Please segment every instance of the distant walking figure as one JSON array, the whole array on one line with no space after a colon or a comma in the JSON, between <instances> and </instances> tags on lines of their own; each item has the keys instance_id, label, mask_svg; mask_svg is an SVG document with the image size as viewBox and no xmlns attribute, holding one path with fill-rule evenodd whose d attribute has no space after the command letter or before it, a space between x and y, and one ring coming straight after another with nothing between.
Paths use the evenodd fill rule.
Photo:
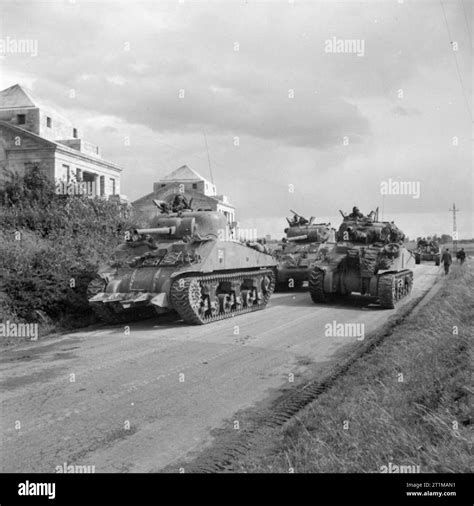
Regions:
<instances>
[{"instance_id":1,"label":"distant walking figure","mask_svg":"<svg viewBox=\"0 0 474 506\"><path fill-rule=\"evenodd\" d=\"M466 256L466 252L465 254L464 248L461 248L461 249L456 255L457 258L460 262L462 264L464 263Z\"/></svg>"},{"instance_id":2,"label":"distant walking figure","mask_svg":"<svg viewBox=\"0 0 474 506\"><path fill-rule=\"evenodd\" d=\"M449 249L446 249L442 256L441 260L444 265L445 274L446 276L449 272L450 265L452 264L452 258L450 252L449 254Z\"/></svg>"}]
</instances>

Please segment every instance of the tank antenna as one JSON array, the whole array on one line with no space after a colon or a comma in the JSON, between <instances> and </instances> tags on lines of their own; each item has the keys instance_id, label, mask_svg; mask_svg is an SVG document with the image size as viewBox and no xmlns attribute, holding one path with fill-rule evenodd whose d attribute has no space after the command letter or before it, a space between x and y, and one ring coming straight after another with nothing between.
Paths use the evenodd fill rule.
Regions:
<instances>
[{"instance_id":1,"label":"tank antenna","mask_svg":"<svg viewBox=\"0 0 474 506\"><path fill-rule=\"evenodd\" d=\"M214 183L212 169L209 151L208 146L206 133L204 129L203 130L207 154L209 170L211 179L211 182L214 186Z\"/></svg>"}]
</instances>

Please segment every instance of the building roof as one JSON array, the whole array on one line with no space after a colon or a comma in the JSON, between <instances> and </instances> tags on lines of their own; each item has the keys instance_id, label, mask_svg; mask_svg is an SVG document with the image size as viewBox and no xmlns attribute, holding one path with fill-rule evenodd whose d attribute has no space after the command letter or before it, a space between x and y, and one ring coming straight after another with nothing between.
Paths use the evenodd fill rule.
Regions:
<instances>
[{"instance_id":1,"label":"building roof","mask_svg":"<svg viewBox=\"0 0 474 506\"><path fill-rule=\"evenodd\" d=\"M1 91L0 92L0 109L25 108L34 107L38 107L37 101L32 97L30 92L26 90L18 84L14 85Z\"/></svg>"},{"instance_id":2,"label":"building roof","mask_svg":"<svg viewBox=\"0 0 474 506\"><path fill-rule=\"evenodd\" d=\"M160 181L170 181L168 182L177 181L185 181L187 180L192 181L208 181L193 169L189 168L186 164L182 166L163 177Z\"/></svg>"},{"instance_id":3,"label":"building roof","mask_svg":"<svg viewBox=\"0 0 474 506\"><path fill-rule=\"evenodd\" d=\"M236 207L227 202L224 202L221 198L214 196L206 195L202 193L197 190L191 189L186 190L186 195L196 200L211 201L226 207L234 209ZM139 198L132 203L132 205L137 205L147 202L151 202L155 199L161 200L163 193L168 192L170 188L161 188L159 189ZM180 187L176 184L176 190ZM177 192L173 194L174 196Z\"/></svg>"},{"instance_id":4,"label":"building roof","mask_svg":"<svg viewBox=\"0 0 474 506\"><path fill-rule=\"evenodd\" d=\"M0 127L8 128L23 135L28 136L36 140L39 144L43 144L59 151L62 151L74 156L92 161L95 163L109 167L121 172L123 169L114 163L78 150L69 147L63 144L40 136L34 133L5 121L0 120ZM14 148L17 150L21 150L21 148Z\"/></svg>"}]
</instances>

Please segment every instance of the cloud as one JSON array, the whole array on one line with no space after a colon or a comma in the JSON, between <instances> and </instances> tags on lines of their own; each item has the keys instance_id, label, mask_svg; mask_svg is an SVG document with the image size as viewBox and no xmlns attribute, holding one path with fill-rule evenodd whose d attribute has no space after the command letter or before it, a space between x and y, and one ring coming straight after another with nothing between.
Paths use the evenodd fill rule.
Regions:
<instances>
[{"instance_id":1,"label":"cloud","mask_svg":"<svg viewBox=\"0 0 474 506\"><path fill-rule=\"evenodd\" d=\"M455 202L472 215L472 199L465 181L471 181L470 120L462 87L470 84L470 49L462 7L455 3L444 2L449 31L455 35L460 49L454 54L442 10L437 2L276 2L208 3L108 2L6 2L2 7L4 36L38 39L38 57L8 54L0 62L4 87L20 80L31 86L36 97L53 103L63 114L77 119L89 141L100 144L104 156L125 166L122 188L133 199L150 191L154 180L185 163L210 178L203 129L207 134L212 170L219 191L228 194L242 220L262 216L282 217L293 207L306 214L337 215L337 208L350 208L355 203L367 210L383 204L388 213L433 213ZM380 182L388 178L420 181L422 193L418 202L405 196L381 199ZM325 53L325 40L333 38L364 41L364 55ZM124 137L131 138L131 146L124 145Z\"/></svg>"}]
</instances>

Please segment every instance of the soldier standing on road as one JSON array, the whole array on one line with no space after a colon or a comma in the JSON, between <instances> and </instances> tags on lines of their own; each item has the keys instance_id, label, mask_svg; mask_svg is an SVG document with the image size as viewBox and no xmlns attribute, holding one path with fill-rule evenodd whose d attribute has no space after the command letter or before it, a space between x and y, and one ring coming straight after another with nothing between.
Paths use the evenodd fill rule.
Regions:
<instances>
[{"instance_id":1,"label":"soldier standing on road","mask_svg":"<svg viewBox=\"0 0 474 506\"><path fill-rule=\"evenodd\" d=\"M457 254L456 256L459 261L460 261L461 265L464 263L466 256L466 252L465 254L464 248L461 248L461 249Z\"/></svg>"},{"instance_id":2,"label":"soldier standing on road","mask_svg":"<svg viewBox=\"0 0 474 506\"><path fill-rule=\"evenodd\" d=\"M444 265L445 273L446 276L449 272L450 265L452 264L452 258L448 248L447 248L443 254L441 260L441 261Z\"/></svg>"}]
</instances>

